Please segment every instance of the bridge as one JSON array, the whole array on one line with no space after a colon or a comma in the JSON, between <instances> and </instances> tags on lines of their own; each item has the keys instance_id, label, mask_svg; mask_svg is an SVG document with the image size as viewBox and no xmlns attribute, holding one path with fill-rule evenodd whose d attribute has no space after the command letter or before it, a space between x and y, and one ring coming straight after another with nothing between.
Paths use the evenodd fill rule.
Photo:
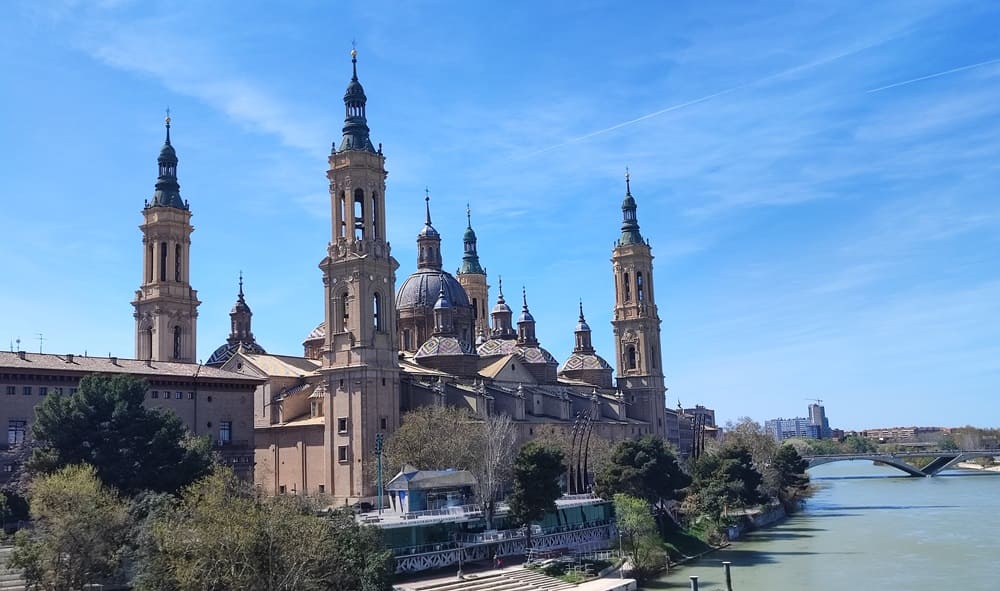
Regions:
<instances>
[{"instance_id":1,"label":"bridge","mask_svg":"<svg viewBox=\"0 0 1000 591\"><path fill-rule=\"evenodd\" d=\"M961 462L977 458L1000 456L1000 450L969 450L965 451L932 451L889 453L865 453L805 456L810 468L833 462L866 460L891 466L915 477L926 477L934 475ZM906 458L934 458L921 468L907 462Z\"/></svg>"}]
</instances>

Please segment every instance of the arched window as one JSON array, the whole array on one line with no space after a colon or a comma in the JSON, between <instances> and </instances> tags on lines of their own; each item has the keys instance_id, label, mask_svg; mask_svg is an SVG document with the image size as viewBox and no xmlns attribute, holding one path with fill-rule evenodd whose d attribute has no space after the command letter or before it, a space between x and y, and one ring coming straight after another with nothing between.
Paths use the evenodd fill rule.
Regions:
<instances>
[{"instance_id":1,"label":"arched window","mask_svg":"<svg viewBox=\"0 0 1000 591\"><path fill-rule=\"evenodd\" d=\"M174 359L181 359L181 330L180 326L175 326L173 333L173 355Z\"/></svg>"},{"instance_id":2,"label":"arched window","mask_svg":"<svg viewBox=\"0 0 1000 591\"><path fill-rule=\"evenodd\" d=\"M354 191L354 206L353 210L354 218L354 238L357 240L361 240L365 238L364 233L364 197L363 190L359 188Z\"/></svg>"},{"instance_id":3,"label":"arched window","mask_svg":"<svg viewBox=\"0 0 1000 591\"><path fill-rule=\"evenodd\" d=\"M637 355L635 347L630 345L627 349L626 356L626 365L627 369L632 370L637 369Z\"/></svg>"},{"instance_id":4,"label":"arched window","mask_svg":"<svg viewBox=\"0 0 1000 591\"><path fill-rule=\"evenodd\" d=\"M160 281L166 281L167 257L167 242L160 242L159 277Z\"/></svg>"},{"instance_id":5,"label":"arched window","mask_svg":"<svg viewBox=\"0 0 1000 591\"><path fill-rule=\"evenodd\" d=\"M373 323L374 327L377 332L383 332L383 328L381 298L380 294L376 292L373 297Z\"/></svg>"},{"instance_id":6,"label":"arched window","mask_svg":"<svg viewBox=\"0 0 1000 591\"><path fill-rule=\"evenodd\" d=\"M631 290L629 274L626 272L623 276L623 301L627 302L631 301Z\"/></svg>"},{"instance_id":7,"label":"arched window","mask_svg":"<svg viewBox=\"0 0 1000 591\"><path fill-rule=\"evenodd\" d=\"M147 265L147 282L152 282L154 277L153 272L154 256L154 248L153 244L149 244L148 248Z\"/></svg>"},{"instance_id":8,"label":"arched window","mask_svg":"<svg viewBox=\"0 0 1000 591\"><path fill-rule=\"evenodd\" d=\"M344 191L341 191L339 198L339 224L340 222L339 235L342 238L346 238L346 220L347 214L346 199L346 195Z\"/></svg>"},{"instance_id":9,"label":"arched window","mask_svg":"<svg viewBox=\"0 0 1000 591\"><path fill-rule=\"evenodd\" d=\"M342 319L342 323L341 330L345 332L347 331L347 329L349 318L348 292L343 292L341 297L342 311L343 309Z\"/></svg>"},{"instance_id":10,"label":"arched window","mask_svg":"<svg viewBox=\"0 0 1000 591\"><path fill-rule=\"evenodd\" d=\"M473 298L474 319L478 319L480 317L480 313L478 304L478 300L477 298Z\"/></svg>"},{"instance_id":11,"label":"arched window","mask_svg":"<svg viewBox=\"0 0 1000 591\"><path fill-rule=\"evenodd\" d=\"M181 245L175 245L175 281L179 282L182 281L182 249Z\"/></svg>"},{"instance_id":12,"label":"arched window","mask_svg":"<svg viewBox=\"0 0 1000 591\"><path fill-rule=\"evenodd\" d=\"M378 214L378 196L377 192L373 192L371 200L371 211L373 235L373 239L379 239Z\"/></svg>"},{"instance_id":13,"label":"arched window","mask_svg":"<svg viewBox=\"0 0 1000 591\"><path fill-rule=\"evenodd\" d=\"M402 348L407 351L411 350L411 333L410 329L403 329L403 339Z\"/></svg>"},{"instance_id":14,"label":"arched window","mask_svg":"<svg viewBox=\"0 0 1000 591\"><path fill-rule=\"evenodd\" d=\"M637 298L640 302L644 300L644 290L643 277L642 272L637 272L636 276L637 288Z\"/></svg>"},{"instance_id":15,"label":"arched window","mask_svg":"<svg viewBox=\"0 0 1000 591\"><path fill-rule=\"evenodd\" d=\"M654 370L656 367L657 351L655 346L651 348L650 363L651 366Z\"/></svg>"},{"instance_id":16,"label":"arched window","mask_svg":"<svg viewBox=\"0 0 1000 591\"><path fill-rule=\"evenodd\" d=\"M152 358L152 328L147 328L142 331L142 357L144 360L148 360Z\"/></svg>"}]
</instances>

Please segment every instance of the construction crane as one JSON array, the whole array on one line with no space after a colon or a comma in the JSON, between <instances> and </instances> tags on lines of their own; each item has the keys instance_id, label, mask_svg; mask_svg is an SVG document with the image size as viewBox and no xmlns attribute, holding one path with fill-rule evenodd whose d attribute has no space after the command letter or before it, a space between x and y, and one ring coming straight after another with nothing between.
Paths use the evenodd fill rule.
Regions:
<instances>
[{"instance_id":1,"label":"construction crane","mask_svg":"<svg viewBox=\"0 0 1000 591\"><path fill-rule=\"evenodd\" d=\"M823 404L823 400L822 399L806 398L804 399L808 400L813 401L817 403L818 405L822 405Z\"/></svg>"}]
</instances>

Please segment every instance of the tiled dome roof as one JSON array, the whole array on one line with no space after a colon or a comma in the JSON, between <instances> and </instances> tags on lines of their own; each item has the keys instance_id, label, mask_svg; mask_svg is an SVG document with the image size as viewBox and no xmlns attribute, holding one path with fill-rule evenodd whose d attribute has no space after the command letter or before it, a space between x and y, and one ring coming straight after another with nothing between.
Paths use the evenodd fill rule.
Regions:
<instances>
[{"instance_id":1,"label":"tiled dome roof","mask_svg":"<svg viewBox=\"0 0 1000 591\"><path fill-rule=\"evenodd\" d=\"M468 296L459 282L448 273L441 270L419 270L411 275L403 282L396 295L396 310L419 308L433 309L442 288L448 300L454 308L470 307Z\"/></svg>"}]
</instances>

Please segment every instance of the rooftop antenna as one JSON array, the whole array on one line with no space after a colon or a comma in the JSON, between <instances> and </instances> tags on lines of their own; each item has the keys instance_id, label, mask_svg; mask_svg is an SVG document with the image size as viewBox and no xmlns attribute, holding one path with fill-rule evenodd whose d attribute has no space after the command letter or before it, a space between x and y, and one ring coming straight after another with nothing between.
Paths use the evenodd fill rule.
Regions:
<instances>
[{"instance_id":1,"label":"rooftop antenna","mask_svg":"<svg viewBox=\"0 0 1000 591\"><path fill-rule=\"evenodd\" d=\"M21 350L20 346L21 342L21 340L19 337L15 339L16 347L17 345L17 350L19 351Z\"/></svg>"},{"instance_id":2,"label":"rooftop antenna","mask_svg":"<svg viewBox=\"0 0 1000 591\"><path fill-rule=\"evenodd\" d=\"M45 339L43 335L43 333L37 333L36 332L39 343L39 354L43 354L43 343Z\"/></svg>"}]
</instances>

